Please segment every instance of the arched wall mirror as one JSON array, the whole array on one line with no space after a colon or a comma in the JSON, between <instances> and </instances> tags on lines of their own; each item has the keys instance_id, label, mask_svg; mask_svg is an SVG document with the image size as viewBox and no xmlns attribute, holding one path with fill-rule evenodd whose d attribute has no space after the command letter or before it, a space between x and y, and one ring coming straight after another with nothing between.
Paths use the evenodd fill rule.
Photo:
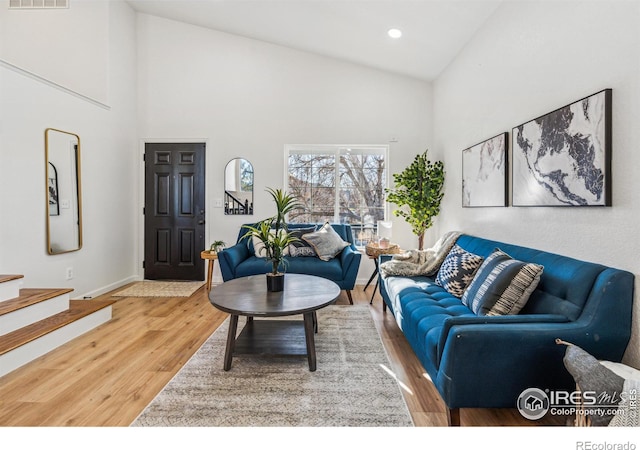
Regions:
<instances>
[{"instance_id":1,"label":"arched wall mirror","mask_svg":"<svg viewBox=\"0 0 640 450\"><path fill-rule=\"evenodd\" d=\"M47 250L50 255L78 251L82 246L82 225L81 202L80 169L80 138L76 134L47 127L45 131L45 154L47 201L46 214Z\"/></svg>"},{"instance_id":2,"label":"arched wall mirror","mask_svg":"<svg viewBox=\"0 0 640 450\"><path fill-rule=\"evenodd\" d=\"M235 158L228 162L225 168L225 201L224 199L225 214L230 215L249 215L253 214L254 173L252 164L248 160L241 158Z\"/></svg>"}]
</instances>

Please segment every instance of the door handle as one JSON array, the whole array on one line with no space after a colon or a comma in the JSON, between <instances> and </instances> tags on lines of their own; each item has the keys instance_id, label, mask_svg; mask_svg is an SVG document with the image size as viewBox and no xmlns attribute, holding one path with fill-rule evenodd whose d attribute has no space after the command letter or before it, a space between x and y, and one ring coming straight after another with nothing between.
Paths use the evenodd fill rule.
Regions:
<instances>
[{"instance_id":1,"label":"door handle","mask_svg":"<svg viewBox=\"0 0 640 450\"><path fill-rule=\"evenodd\" d=\"M197 224L201 225L205 224L205 221L203 220L201 220L197 222L199 223Z\"/></svg>"}]
</instances>

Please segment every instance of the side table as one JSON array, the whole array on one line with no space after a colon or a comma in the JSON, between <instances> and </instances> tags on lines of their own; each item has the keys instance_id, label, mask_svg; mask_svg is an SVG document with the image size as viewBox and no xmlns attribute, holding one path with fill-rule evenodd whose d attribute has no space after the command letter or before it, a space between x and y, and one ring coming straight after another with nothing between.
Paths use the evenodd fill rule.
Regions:
<instances>
[{"instance_id":1,"label":"side table","mask_svg":"<svg viewBox=\"0 0 640 450\"><path fill-rule=\"evenodd\" d=\"M201 252L201 258L207 260L208 260L208 268L207 275L206 290L209 291L211 290L212 280L213 269L216 261L218 257L217 253L209 251L210 250L206 250Z\"/></svg>"},{"instance_id":2,"label":"side table","mask_svg":"<svg viewBox=\"0 0 640 450\"><path fill-rule=\"evenodd\" d=\"M378 243L368 243L365 248L366 255L371 259L373 259L375 267L374 270L365 286L364 290L368 289L367 288L376 276L379 276L379 269L378 256L383 255L396 254L401 253L400 247L396 244L389 243L387 247L381 248ZM372 305L374 296L377 291L378 285L378 280L376 279L373 292L371 298L370 303Z\"/></svg>"}]
</instances>

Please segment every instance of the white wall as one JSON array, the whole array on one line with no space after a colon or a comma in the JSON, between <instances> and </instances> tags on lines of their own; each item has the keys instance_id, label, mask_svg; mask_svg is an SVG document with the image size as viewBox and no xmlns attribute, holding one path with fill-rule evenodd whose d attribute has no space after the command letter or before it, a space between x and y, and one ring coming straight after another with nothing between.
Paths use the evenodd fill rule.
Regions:
<instances>
[{"instance_id":1,"label":"white wall","mask_svg":"<svg viewBox=\"0 0 640 450\"><path fill-rule=\"evenodd\" d=\"M207 143L207 243L217 238L235 244L240 224L273 215L273 204L265 191L265 187L282 187L284 182L284 145L289 144L385 144L395 135L399 142L390 144L390 173L398 172L431 143L431 86L427 83L245 38L147 15L138 15L139 95L139 119L142 140L180 140L204 139ZM244 157L253 164L255 173L255 216L224 216L222 208L214 208L214 198L223 198L225 164L234 157ZM404 222L398 222L394 229L394 240L405 246L415 246L414 239ZM365 257L358 277L365 283L374 267ZM220 280L218 265L214 277Z\"/></svg>"},{"instance_id":2,"label":"white wall","mask_svg":"<svg viewBox=\"0 0 640 450\"><path fill-rule=\"evenodd\" d=\"M640 140L640 58L640 5L635 2L530 2L504 3L434 84L434 111L435 147L443 153L447 172L446 193L437 226L438 232L458 230L492 239L515 243L629 270L639 277L640 265L637 225L640 221L640 206L637 201L640 181L637 175L640 159L637 147ZM461 157L463 149L543 114L604 89L613 88L613 208L533 208L519 207L497 208L461 208ZM640 307L635 297L633 336L625 357L628 362L640 368Z\"/></svg>"},{"instance_id":3,"label":"white wall","mask_svg":"<svg viewBox=\"0 0 640 450\"><path fill-rule=\"evenodd\" d=\"M0 0L0 59L41 76L53 82L104 103L108 103L108 92L109 4L106 0L83 1L72 1L69 9L8 9L9 0Z\"/></svg>"},{"instance_id":4,"label":"white wall","mask_svg":"<svg viewBox=\"0 0 640 450\"><path fill-rule=\"evenodd\" d=\"M25 287L74 287L73 298L95 294L129 281L136 272L136 196L131 194L137 190L136 156L137 144L136 136L135 13L122 1L88 2L102 13L107 7L103 25L108 29L108 47L96 58L108 62L109 104L105 107L50 85L46 73L37 74L43 81L30 77L5 65L0 64L0 240L0 273L25 274ZM80 251L59 255L47 255L45 239L45 176L44 131L48 126L79 134L81 141L81 156L84 246ZM58 30L49 28L46 21L30 31L44 36ZM74 280L65 279L66 267L74 267ZM19 48L22 42L10 40L3 45ZM76 11L72 16L81 23L84 16ZM89 19L95 18L95 10L87 13ZM24 50L31 51L31 47L27 45Z\"/></svg>"}]
</instances>

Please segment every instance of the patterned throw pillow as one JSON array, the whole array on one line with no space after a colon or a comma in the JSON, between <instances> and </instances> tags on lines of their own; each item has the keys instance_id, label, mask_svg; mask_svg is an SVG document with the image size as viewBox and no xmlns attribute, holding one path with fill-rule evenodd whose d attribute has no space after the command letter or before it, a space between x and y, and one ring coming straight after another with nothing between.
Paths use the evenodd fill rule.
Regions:
<instances>
[{"instance_id":1,"label":"patterned throw pillow","mask_svg":"<svg viewBox=\"0 0 640 450\"><path fill-rule=\"evenodd\" d=\"M289 235L298 238L299 240L292 243L288 246L289 251L289 255L293 257L313 257L318 256L312 246L302 239L302 235L315 232L316 227L312 226L314 227L289 229Z\"/></svg>"},{"instance_id":2,"label":"patterned throw pillow","mask_svg":"<svg viewBox=\"0 0 640 450\"><path fill-rule=\"evenodd\" d=\"M539 282L543 271L543 266L532 263L526 263L512 258L497 248L484 262L462 298L462 302L478 315L504 315L517 314L524 306Z\"/></svg>"},{"instance_id":3,"label":"patterned throw pillow","mask_svg":"<svg viewBox=\"0 0 640 450\"><path fill-rule=\"evenodd\" d=\"M320 259L324 261L328 261L338 255L349 243L344 241L327 221L319 230L314 232L303 235L302 239L310 244L314 249Z\"/></svg>"},{"instance_id":4,"label":"patterned throw pillow","mask_svg":"<svg viewBox=\"0 0 640 450\"><path fill-rule=\"evenodd\" d=\"M456 244L454 245L441 265L435 280L436 284L442 287L451 294L459 298L464 294L466 288L473 279L476 272L481 265L483 261L482 257L466 251Z\"/></svg>"}]
</instances>

